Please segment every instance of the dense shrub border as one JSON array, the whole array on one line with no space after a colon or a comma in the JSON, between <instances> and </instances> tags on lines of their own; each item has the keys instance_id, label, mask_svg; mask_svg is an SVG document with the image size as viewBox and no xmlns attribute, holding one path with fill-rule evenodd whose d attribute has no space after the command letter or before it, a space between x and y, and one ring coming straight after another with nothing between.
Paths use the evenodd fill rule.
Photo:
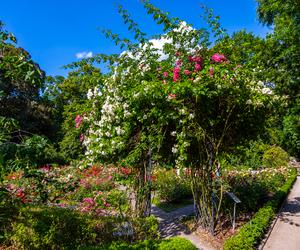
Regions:
<instances>
[{"instance_id":1,"label":"dense shrub border","mask_svg":"<svg viewBox=\"0 0 300 250\"><path fill-rule=\"evenodd\" d=\"M188 240L180 237L174 237L172 238L160 240L145 240L132 243L125 242L123 241L113 242L110 244L105 246L99 247L96 246L79 248L81 250L179 250L177 249L184 250L194 250L198 249Z\"/></svg>"},{"instance_id":2,"label":"dense shrub border","mask_svg":"<svg viewBox=\"0 0 300 250\"><path fill-rule=\"evenodd\" d=\"M266 231L271 222L274 218L279 208L286 196L287 196L297 177L297 170L294 168L291 169L291 174L288 179L285 183L277 192L272 199L268 202L255 214L253 218L240 229L239 232L227 240L225 242L224 246L224 250L243 249L254 249L258 244L265 234Z\"/></svg>"}]
</instances>

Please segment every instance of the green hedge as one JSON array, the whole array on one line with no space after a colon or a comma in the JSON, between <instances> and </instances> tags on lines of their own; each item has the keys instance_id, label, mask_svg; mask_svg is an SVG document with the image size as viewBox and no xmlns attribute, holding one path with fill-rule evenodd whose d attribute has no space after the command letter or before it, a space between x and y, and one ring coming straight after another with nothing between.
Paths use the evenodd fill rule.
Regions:
<instances>
[{"instance_id":1,"label":"green hedge","mask_svg":"<svg viewBox=\"0 0 300 250\"><path fill-rule=\"evenodd\" d=\"M286 196L287 196L297 177L297 172L295 168L293 168L291 174L288 179L285 183L277 192L272 199L268 202L255 214L253 218L240 229L238 233L227 240L224 245L224 250L232 250L237 249L241 250L245 249L252 249L259 244L260 240L263 238L268 227L275 216L279 208Z\"/></svg>"},{"instance_id":2,"label":"green hedge","mask_svg":"<svg viewBox=\"0 0 300 250\"><path fill-rule=\"evenodd\" d=\"M89 247L84 247L79 249L82 250L179 250L195 250L197 249L191 242L186 239L179 237L173 237L173 238L162 240L145 240L133 243L124 242L122 241L114 242L108 245L100 247L94 247L96 246Z\"/></svg>"}]
</instances>

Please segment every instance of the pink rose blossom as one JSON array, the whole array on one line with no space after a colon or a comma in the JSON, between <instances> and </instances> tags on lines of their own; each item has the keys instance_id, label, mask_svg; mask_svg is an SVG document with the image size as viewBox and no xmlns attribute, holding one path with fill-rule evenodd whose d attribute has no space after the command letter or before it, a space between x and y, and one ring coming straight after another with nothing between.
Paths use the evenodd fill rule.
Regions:
<instances>
[{"instance_id":1,"label":"pink rose blossom","mask_svg":"<svg viewBox=\"0 0 300 250\"><path fill-rule=\"evenodd\" d=\"M50 171L50 167L52 167L48 164L47 164L43 166L39 169L39 170L43 172L49 172Z\"/></svg>"},{"instance_id":2,"label":"pink rose blossom","mask_svg":"<svg viewBox=\"0 0 300 250\"><path fill-rule=\"evenodd\" d=\"M77 115L75 119L76 127L77 128L81 125L83 121L83 117L79 115Z\"/></svg>"},{"instance_id":3,"label":"pink rose blossom","mask_svg":"<svg viewBox=\"0 0 300 250\"><path fill-rule=\"evenodd\" d=\"M85 198L84 197L83 202L87 203L91 205L94 205L95 203L94 199L92 198Z\"/></svg>"},{"instance_id":4,"label":"pink rose blossom","mask_svg":"<svg viewBox=\"0 0 300 250\"><path fill-rule=\"evenodd\" d=\"M209 73L210 77L213 77L214 73L214 68L212 66L209 70Z\"/></svg>"},{"instance_id":5,"label":"pink rose blossom","mask_svg":"<svg viewBox=\"0 0 300 250\"><path fill-rule=\"evenodd\" d=\"M84 134L81 134L80 137L80 142L83 142L85 138Z\"/></svg>"},{"instance_id":6,"label":"pink rose blossom","mask_svg":"<svg viewBox=\"0 0 300 250\"><path fill-rule=\"evenodd\" d=\"M176 66L176 67L180 67L182 65L182 61L180 59L175 62Z\"/></svg>"},{"instance_id":7,"label":"pink rose blossom","mask_svg":"<svg viewBox=\"0 0 300 250\"><path fill-rule=\"evenodd\" d=\"M203 60L202 58L198 56L194 56L193 58L193 56L189 56L189 61L191 62L195 62L200 64Z\"/></svg>"},{"instance_id":8,"label":"pink rose blossom","mask_svg":"<svg viewBox=\"0 0 300 250\"><path fill-rule=\"evenodd\" d=\"M176 82L177 82L180 76L180 68L176 67L175 67L173 71L173 81Z\"/></svg>"},{"instance_id":9,"label":"pink rose blossom","mask_svg":"<svg viewBox=\"0 0 300 250\"><path fill-rule=\"evenodd\" d=\"M222 54L215 53L211 58L213 61L219 63L227 61L227 58Z\"/></svg>"},{"instance_id":10,"label":"pink rose blossom","mask_svg":"<svg viewBox=\"0 0 300 250\"><path fill-rule=\"evenodd\" d=\"M176 94L169 94L168 97L168 99L172 100L170 99L176 99Z\"/></svg>"},{"instance_id":11,"label":"pink rose blossom","mask_svg":"<svg viewBox=\"0 0 300 250\"><path fill-rule=\"evenodd\" d=\"M97 208L95 211L96 214L99 215L103 214L104 213L103 209Z\"/></svg>"},{"instance_id":12,"label":"pink rose blossom","mask_svg":"<svg viewBox=\"0 0 300 250\"><path fill-rule=\"evenodd\" d=\"M186 75L190 75L192 73L188 70L184 70L183 73Z\"/></svg>"},{"instance_id":13,"label":"pink rose blossom","mask_svg":"<svg viewBox=\"0 0 300 250\"><path fill-rule=\"evenodd\" d=\"M196 63L195 66L195 72L199 72L197 71L201 70L201 65L198 63Z\"/></svg>"}]
</instances>

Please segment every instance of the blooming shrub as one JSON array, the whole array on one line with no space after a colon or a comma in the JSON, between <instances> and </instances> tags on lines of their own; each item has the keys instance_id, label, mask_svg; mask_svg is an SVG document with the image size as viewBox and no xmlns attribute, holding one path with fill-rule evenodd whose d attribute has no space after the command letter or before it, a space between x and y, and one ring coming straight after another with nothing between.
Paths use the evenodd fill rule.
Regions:
<instances>
[{"instance_id":1,"label":"blooming shrub","mask_svg":"<svg viewBox=\"0 0 300 250\"><path fill-rule=\"evenodd\" d=\"M177 173L173 170L167 170L161 169L157 171L156 170L155 177L154 185L155 187L155 191L158 197L161 201L170 202L176 201L187 198L192 197L192 193L191 188L190 179L182 175L182 176L177 175Z\"/></svg>"},{"instance_id":2,"label":"blooming shrub","mask_svg":"<svg viewBox=\"0 0 300 250\"><path fill-rule=\"evenodd\" d=\"M285 166L288 164L289 160L289 156L287 152L286 152L281 148L277 146L272 146L274 147L271 147L264 153L263 158L262 160L265 166L272 167L276 167Z\"/></svg>"},{"instance_id":3,"label":"blooming shrub","mask_svg":"<svg viewBox=\"0 0 300 250\"><path fill-rule=\"evenodd\" d=\"M289 191L292 187L297 177L297 172L295 168L289 170L289 175L284 185L277 186L277 190L274 196L265 204L258 211L248 223L244 224L238 232L234 235L225 241L224 248L225 250L238 249L252 249L259 245L259 242L265 237L265 233L270 224L274 218L286 196L287 196Z\"/></svg>"},{"instance_id":4,"label":"blooming shrub","mask_svg":"<svg viewBox=\"0 0 300 250\"><path fill-rule=\"evenodd\" d=\"M260 207L264 205L278 190L287 180L291 174L292 170L286 167L281 167L279 168L269 168L258 170L247 169L238 171L234 170L224 172L224 182L229 185L229 190L234 193L240 198L242 202L238 205L240 214L256 211ZM233 201L230 201L224 205L230 208L230 204Z\"/></svg>"},{"instance_id":5,"label":"blooming shrub","mask_svg":"<svg viewBox=\"0 0 300 250\"><path fill-rule=\"evenodd\" d=\"M101 161L122 162L137 169L135 181L137 208L140 215L149 215L152 163L153 158L180 168L190 167L195 202L201 224L208 228L213 228L218 216L218 211L211 211L211 207L219 208L220 198L223 184L220 176L221 166L217 159L220 152L225 152L242 140L255 137L272 109L272 105L279 99L274 93L261 74L249 67L245 61L230 57L230 51L234 49L234 44L218 43L214 46L209 46L207 34L204 30L197 30L180 19L169 19L167 15L145 0L144 6L159 24L163 24L165 33L157 39L146 40L136 28L139 44L133 44L120 40L119 37L108 32L107 36L115 40L116 44L127 46L128 50L115 57L110 76L105 81L102 93L103 102L98 102L98 98L94 98L94 111L86 118L90 125L83 143L87 147L86 156L90 162ZM221 34L220 28L215 24L214 30ZM100 115L95 115L96 109L101 109Z\"/></svg>"},{"instance_id":6,"label":"blooming shrub","mask_svg":"<svg viewBox=\"0 0 300 250\"><path fill-rule=\"evenodd\" d=\"M131 174L131 170L127 168L118 168L111 166L95 165L81 170L73 166L55 166L46 165L41 167L37 171L33 170L25 173L22 171L13 172L5 176L3 186L12 198L23 204L31 204L35 205L43 203L52 206L57 206L65 208L72 208L84 213L106 216L110 215L125 216L130 212L129 197L127 190L119 190L119 184Z\"/></svg>"}]
</instances>

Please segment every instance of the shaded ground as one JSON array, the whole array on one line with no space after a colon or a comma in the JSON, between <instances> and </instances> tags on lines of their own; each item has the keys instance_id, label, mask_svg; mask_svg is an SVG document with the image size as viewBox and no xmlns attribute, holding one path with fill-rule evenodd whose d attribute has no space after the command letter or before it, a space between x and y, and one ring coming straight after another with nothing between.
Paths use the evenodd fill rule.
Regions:
<instances>
[{"instance_id":1,"label":"shaded ground","mask_svg":"<svg viewBox=\"0 0 300 250\"><path fill-rule=\"evenodd\" d=\"M183 218L194 214L194 206L190 205L180 208L172 212L168 213L165 212L154 205L152 205L152 214L156 216L159 222L159 230L162 238L167 238L175 236L179 236L189 240L199 249L208 250L213 249L204 242L196 235L191 232L181 221Z\"/></svg>"},{"instance_id":2,"label":"shaded ground","mask_svg":"<svg viewBox=\"0 0 300 250\"><path fill-rule=\"evenodd\" d=\"M281 249L296 250L300 249L300 177L298 176L296 181L284 205L279 213L278 217L270 234L265 244L262 249L273 249L271 250Z\"/></svg>"}]
</instances>

